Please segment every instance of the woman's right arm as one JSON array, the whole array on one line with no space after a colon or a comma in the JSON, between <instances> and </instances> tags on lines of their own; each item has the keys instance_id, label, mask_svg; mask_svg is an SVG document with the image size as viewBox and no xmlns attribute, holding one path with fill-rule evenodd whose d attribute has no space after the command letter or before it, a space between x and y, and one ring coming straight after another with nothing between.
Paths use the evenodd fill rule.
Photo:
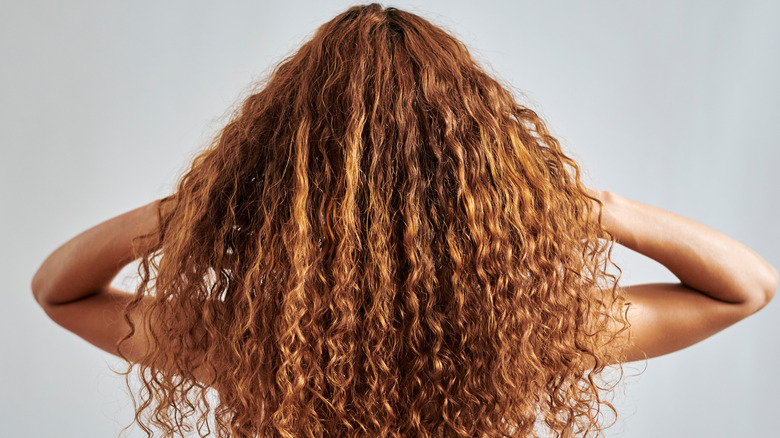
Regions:
<instances>
[{"instance_id":1,"label":"woman's right arm","mask_svg":"<svg viewBox=\"0 0 780 438\"><path fill-rule=\"evenodd\" d=\"M618 289L630 304L627 316L631 326L626 337L625 360L630 361L653 357L679 350L698 342L758 311L772 299L778 286L778 272L764 259L751 249L724 234L688 218L608 192L591 190L591 194L603 203L602 224L618 243L657 261L666 267L679 279L681 283L654 283L622 287Z\"/></svg>"}]
</instances>

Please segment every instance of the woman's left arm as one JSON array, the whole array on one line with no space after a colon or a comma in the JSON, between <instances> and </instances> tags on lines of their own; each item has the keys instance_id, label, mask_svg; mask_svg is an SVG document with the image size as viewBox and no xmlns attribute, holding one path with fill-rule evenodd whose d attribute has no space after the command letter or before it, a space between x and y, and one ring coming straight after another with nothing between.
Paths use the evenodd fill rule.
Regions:
<instances>
[{"instance_id":1,"label":"woman's left arm","mask_svg":"<svg viewBox=\"0 0 780 438\"><path fill-rule=\"evenodd\" d=\"M81 233L58 248L46 258L32 279L31 288L35 299L52 320L98 347L118 356L116 345L128 332L130 327L123 318L124 305L134 297L130 293L111 287L111 283L122 268L134 260L133 241L138 236L151 235L147 238L136 240L136 244L157 245L159 240L157 234L158 225L157 208L159 199L103 222ZM140 358L144 351L145 337L140 331L124 345L122 351L131 361ZM138 311L131 319L139 321L145 305L143 301Z\"/></svg>"}]
</instances>

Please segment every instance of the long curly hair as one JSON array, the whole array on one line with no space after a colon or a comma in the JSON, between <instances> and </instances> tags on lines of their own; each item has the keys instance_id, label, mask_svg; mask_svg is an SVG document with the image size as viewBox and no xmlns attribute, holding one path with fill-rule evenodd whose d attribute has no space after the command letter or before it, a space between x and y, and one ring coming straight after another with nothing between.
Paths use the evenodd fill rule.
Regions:
<instances>
[{"instance_id":1,"label":"long curly hair","mask_svg":"<svg viewBox=\"0 0 780 438\"><path fill-rule=\"evenodd\" d=\"M142 383L134 418L151 437L157 427L167 437L190 431L224 437L477 437L538 436L544 429L558 436L600 434L616 411L606 396L613 385L603 371L620 360L613 327L626 327L610 253L614 240L600 225L600 206L581 182L580 170L534 111L517 103L511 92L476 62L460 40L415 14L373 4L352 7L325 24L294 54L284 59L242 103L213 141L197 155L172 194L159 203L159 245L139 253L141 282L125 315L144 307L143 323L150 335L145 358L129 363L127 374L136 367ZM197 368L209 369L207 382L195 377Z\"/></svg>"}]
</instances>

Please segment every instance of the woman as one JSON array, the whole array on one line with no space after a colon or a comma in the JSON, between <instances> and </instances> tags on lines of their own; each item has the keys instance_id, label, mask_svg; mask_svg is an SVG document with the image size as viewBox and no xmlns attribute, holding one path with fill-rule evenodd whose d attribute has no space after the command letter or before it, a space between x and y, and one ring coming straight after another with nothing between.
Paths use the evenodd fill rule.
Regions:
<instances>
[{"instance_id":1,"label":"woman","mask_svg":"<svg viewBox=\"0 0 780 438\"><path fill-rule=\"evenodd\" d=\"M49 256L31 281L36 299L54 321L138 368L144 385L135 419L151 434L150 425L169 437L194 425L202 436L213 423L219 437L280 436L531 436L549 430L559 436L598 434L605 426L600 413L613 408L602 396L610 386L599 378L607 365L658 356L687 347L758 311L775 295L778 272L751 249L704 225L652 206L582 186L578 164L564 154L535 112L517 104L512 95L474 62L461 42L416 15L375 5L353 7L322 26L311 40L278 66L262 89L250 95L211 146L196 158L172 195L106 221L72 239ZM670 269L681 281L620 287L609 254L614 241L654 259ZM139 258L142 282L134 294L116 289L110 283L123 266ZM219 399L206 397L212 388Z\"/></svg>"}]
</instances>

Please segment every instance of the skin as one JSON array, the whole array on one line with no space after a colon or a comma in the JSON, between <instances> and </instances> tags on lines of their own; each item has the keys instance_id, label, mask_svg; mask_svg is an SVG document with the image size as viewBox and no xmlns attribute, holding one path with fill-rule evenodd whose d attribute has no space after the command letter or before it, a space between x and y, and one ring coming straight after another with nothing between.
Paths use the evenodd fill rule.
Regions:
<instances>
[{"instance_id":1,"label":"skin","mask_svg":"<svg viewBox=\"0 0 780 438\"><path fill-rule=\"evenodd\" d=\"M604 203L603 219L604 227L615 236L617 242L662 264L679 279L680 283L663 283L641 284L620 288L629 303L628 319L631 325L625 345L627 361L655 357L682 349L708 337L760 310L774 297L778 284L778 271L753 250L728 236L693 220L662 209L625 198L610 192L590 191L593 195Z\"/></svg>"},{"instance_id":2,"label":"skin","mask_svg":"<svg viewBox=\"0 0 780 438\"><path fill-rule=\"evenodd\" d=\"M603 202L602 218L605 229L615 237L618 243L657 261L677 276L680 282L641 284L618 288L630 304L627 317L632 327L621 337L626 362L660 356L692 345L760 310L772 299L778 286L778 272L756 252L726 235L688 218L608 192L590 190L591 195ZM46 258L32 280L31 289L36 300L52 320L105 351L117 355L116 344L127 333L128 327L122 317L123 305L131 299L131 293L114 288L110 284L122 268L133 261L131 242L134 237L150 233L157 229L157 200L101 223L81 233L58 248ZM138 361L146 346L146 335L140 325L136 325L137 332L122 349L128 359ZM196 378L202 382L212 381L206 371L196 370ZM140 322L140 312L130 316Z\"/></svg>"}]
</instances>

